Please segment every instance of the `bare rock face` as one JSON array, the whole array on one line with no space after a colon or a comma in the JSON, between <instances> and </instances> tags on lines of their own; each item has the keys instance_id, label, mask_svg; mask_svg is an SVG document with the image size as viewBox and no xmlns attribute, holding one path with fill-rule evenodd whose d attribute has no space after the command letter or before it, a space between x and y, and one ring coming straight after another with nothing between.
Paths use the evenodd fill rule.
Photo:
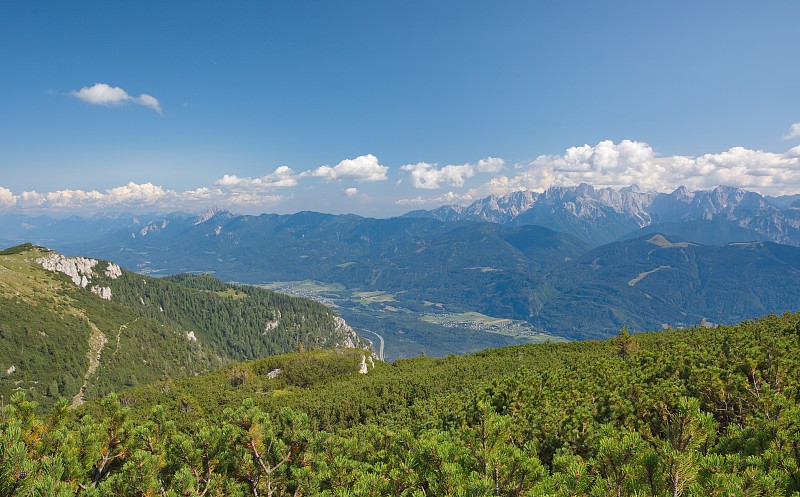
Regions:
<instances>
[{"instance_id":1,"label":"bare rock face","mask_svg":"<svg viewBox=\"0 0 800 497\"><path fill-rule=\"evenodd\" d=\"M334 318L337 333L343 336L342 342L336 345L345 348L365 348L364 341L344 319L336 315Z\"/></svg>"},{"instance_id":2,"label":"bare rock face","mask_svg":"<svg viewBox=\"0 0 800 497\"><path fill-rule=\"evenodd\" d=\"M362 374L367 374L370 368L374 369L375 365L372 356L362 355L359 373Z\"/></svg>"},{"instance_id":3,"label":"bare rock face","mask_svg":"<svg viewBox=\"0 0 800 497\"><path fill-rule=\"evenodd\" d=\"M70 258L54 252L52 252L43 257L36 259L36 262L49 271L62 273L68 276L74 284L83 288L89 287L89 290L104 299L111 300L112 293L110 288L97 285L89 286L95 275L95 269L99 262L99 260L81 257ZM111 279L115 279L121 276L122 272L121 268L117 265L109 262L105 270L105 275Z\"/></svg>"},{"instance_id":4,"label":"bare rock face","mask_svg":"<svg viewBox=\"0 0 800 497\"><path fill-rule=\"evenodd\" d=\"M281 315L280 311L276 311L276 316L274 320L272 321L268 321L265 325L265 330L262 335L266 335L271 331L275 329L280 325L281 319Z\"/></svg>"},{"instance_id":5,"label":"bare rock face","mask_svg":"<svg viewBox=\"0 0 800 497\"><path fill-rule=\"evenodd\" d=\"M112 294L110 287L91 286L90 290L97 295L106 300L111 300Z\"/></svg>"},{"instance_id":6,"label":"bare rock face","mask_svg":"<svg viewBox=\"0 0 800 497\"><path fill-rule=\"evenodd\" d=\"M118 279L122 274L121 267L113 263L108 263L108 265L105 272L108 277L112 279Z\"/></svg>"},{"instance_id":7,"label":"bare rock face","mask_svg":"<svg viewBox=\"0 0 800 497\"><path fill-rule=\"evenodd\" d=\"M69 258L57 253L53 252L44 257L36 260L43 268L50 271L63 273L70 277L73 283L85 289L93 277L93 269L97 264L98 260L81 257Z\"/></svg>"}]
</instances>

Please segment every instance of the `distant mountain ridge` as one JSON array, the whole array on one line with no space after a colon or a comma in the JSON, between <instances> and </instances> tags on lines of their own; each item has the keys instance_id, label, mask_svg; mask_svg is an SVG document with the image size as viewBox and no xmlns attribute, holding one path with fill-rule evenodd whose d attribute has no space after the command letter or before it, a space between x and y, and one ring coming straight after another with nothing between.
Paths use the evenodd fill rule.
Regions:
<instances>
[{"instance_id":1,"label":"distant mountain ridge","mask_svg":"<svg viewBox=\"0 0 800 497\"><path fill-rule=\"evenodd\" d=\"M406 308L424 315L432 304L452 313L475 311L490 316L526 321L542 332L572 338L604 338L627 326L632 330L690 326L703 321L729 323L774 312L796 310L800 297L800 248L763 241L704 245L674 234L646 233L594 248L573 236L539 226L462 221L447 222L426 218L370 219L352 215L334 215L305 212L289 215L236 216L222 210L199 224L195 216L152 221L149 229L124 230L105 240L74 249L94 257L113 260L141 272L157 274L212 272L223 280L256 283L276 281L315 280L363 292L388 292ZM703 233L715 224L734 229L725 235L730 242L752 233L720 219L678 223L681 231ZM582 193L568 190L560 198Z\"/></svg>"},{"instance_id":2,"label":"distant mountain ridge","mask_svg":"<svg viewBox=\"0 0 800 497\"><path fill-rule=\"evenodd\" d=\"M670 193L647 192L633 186L617 190L610 188L595 188L590 185L583 184L572 187L553 187L540 193L529 191L513 192L500 197L492 195L466 206L450 205L430 210L418 210L407 213L404 217L425 217L448 221L485 221L508 225L536 224L558 231L571 234L594 246L612 242L656 223L679 223L689 221L717 221L746 229L750 235L758 233L759 239L796 246L800 244L800 211L782 198L766 198L757 193L731 187L720 186L711 190L690 191L683 186Z\"/></svg>"},{"instance_id":3,"label":"distant mountain ridge","mask_svg":"<svg viewBox=\"0 0 800 497\"><path fill-rule=\"evenodd\" d=\"M395 343L408 340L396 307L420 316L435 312L455 314L475 312L496 318L526 321L538 332L569 338L606 337L626 326L633 331L693 325L705 320L717 323L730 323L770 313L798 310L800 299L800 210L792 208L793 198L770 200L758 194L726 186L694 193L682 187L668 194L648 192L632 187L617 190L580 185L541 192L519 192L501 197L489 197L465 207L448 206L389 219L301 212L289 215L238 215L216 208L203 215L177 214L121 219L122 226L114 232L102 231L97 239L68 238L55 247L72 254L108 259L141 273L164 275L180 273L212 273L223 280L258 284L307 280L343 287L354 293L386 293L384 303L366 298L356 305L375 311L368 321L357 322L352 312L347 318L368 331L377 322L396 323L383 329ZM106 220L86 220L86 230Z\"/></svg>"}]
</instances>

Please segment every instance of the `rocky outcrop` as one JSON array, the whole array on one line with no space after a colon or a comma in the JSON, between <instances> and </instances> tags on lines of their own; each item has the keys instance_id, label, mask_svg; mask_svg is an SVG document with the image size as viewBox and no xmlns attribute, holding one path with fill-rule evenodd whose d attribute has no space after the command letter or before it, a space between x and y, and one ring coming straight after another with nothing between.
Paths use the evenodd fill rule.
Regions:
<instances>
[{"instance_id":1,"label":"rocky outcrop","mask_svg":"<svg viewBox=\"0 0 800 497\"><path fill-rule=\"evenodd\" d=\"M367 374L370 369L374 369L375 365L372 356L362 355L360 367L359 372L361 374Z\"/></svg>"},{"instance_id":2,"label":"rocky outcrop","mask_svg":"<svg viewBox=\"0 0 800 497\"><path fill-rule=\"evenodd\" d=\"M340 342L336 344L336 347L351 348L369 348L370 344L356 333L354 329L342 318L338 316L334 317L336 335L342 337Z\"/></svg>"},{"instance_id":3,"label":"rocky outcrop","mask_svg":"<svg viewBox=\"0 0 800 497\"><path fill-rule=\"evenodd\" d=\"M265 327L264 335L268 334L271 331L277 328L280 324L281 318L281 314L279 310L276 310L276 316L274 320L266 322Z\"/></svg>"},{"instance_id":4,"label":"rocky outcrop","mask_svg":"<svg viewBox=\"0 0 800 497\"><path fill-rule=\"evenodd\" d=\"M69 258L55 252L50 252L44 257L36 259L36 262L48 271L57 272L67 275L71 279L74 284L83 288L88 288L92 292L104 299L111 300L112 293L110 288L98 285L89 286L96 274L95 271L100 261L94 259L81 257ZM122 270L118 265L111 263L107 263L104 275L112 279L116 279L122 275Z\"/></svg>"},{"instance_id":5,"label":"rocky outcrop","mask_svg":"<svg viewBox=\"0 0 800 497\"><path fill-rule=\"evenodd\" d=\"M111 300L112 294L111 289L108 287L92 286L90 289L91 292L97 295L106 300Z\"/></svg>"},{"instance_id":6,"label":"rocky outcrop","mask_svg":"<svg viewBox=\"0 0 800 497\"><path fill-rule=\"evenodd\" d=\"M55 252L51 252L45 257L40 258L35 261L45 269L54 272L60 272L70 277L74 284L84 288L88 285L93 276L93 268L97 265L99 261L92 259L81 257L69 258Z\"/></svg>"}]
</instances>

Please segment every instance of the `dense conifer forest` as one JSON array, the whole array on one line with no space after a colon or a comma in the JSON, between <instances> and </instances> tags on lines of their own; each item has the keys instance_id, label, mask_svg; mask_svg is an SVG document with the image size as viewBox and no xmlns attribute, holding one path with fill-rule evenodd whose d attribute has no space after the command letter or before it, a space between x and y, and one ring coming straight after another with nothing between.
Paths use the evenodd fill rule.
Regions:
<instances>
[{"instance_id":1,"label":"dense conifer forest","mask_svg":"<svg viewBox=\"0 0 800 497\"><path fill-rule=\"evenodd\" d=\"M786 314L714 329L699 328L630 335L624 330L610 340L521 346L487 351L462 357L404 359L393 364L378 363L365 374L357 373L366 353L356 350L316 350L231 365L209 374L127 390L71 411L63 401L43 416L20 393L5 401L0 418L0 495L128 495L167 496L276 495L383 496L388 495L707 496L799 495L800 485L800 314Z\"/></svg>"}]
</instances>

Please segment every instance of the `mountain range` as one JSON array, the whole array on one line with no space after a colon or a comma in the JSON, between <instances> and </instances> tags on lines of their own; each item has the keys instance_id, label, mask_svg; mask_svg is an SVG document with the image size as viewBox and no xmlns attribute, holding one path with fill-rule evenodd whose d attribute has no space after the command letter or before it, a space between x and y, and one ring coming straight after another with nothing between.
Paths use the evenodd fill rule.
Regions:
<instances>
[{"instance_id":1,"label":"mountain range","mask_svg":"<svg viewBox=\"0 0 800 497\"><path fill-rule=\"evenodd\" d=\"M124 267L146 274L211 273L223 280L254 284L308 280L340 286L354 292L381 292L381 299L365 301L345 312L348 321L365 331L378 331L391 343L414 342L405 324L411 319L432 321L455 314L477 313L494 318L525 321L538 332L570 338L597 338L612 335L625 326L633 331L694 325L701 322L731 323L766 314L795 310L800 299L800 231L795 198L766 198L756 193L725 187L691 193L683 187L669 194L640 191L636 186L619 190L584 185L541 192L519 192L500 197L489 197L465 207L449 206L386 220L305 212L289 215L237 215L217 208L200 216L178 213L162 216L97 216L89 219L3 218L0 223L7 238L46 234L52 246L65 253L113 260Z\"/></svg>"},{"instance_id":2,"label":"mountain range","mask_svg":"<svg viewBox=\"0 0 800 497\"><path fill-rule=\"evenodd\" d=\"M800 245L800 211L793 197L768 198L756 193L726 186L691 192L683 186L670 193L645 192L634 186L617 190L610 188L595 188L590 185L583 184L573 187L553 187L540 193L528 191L513 192L500 197L493 195L464 206L450 205L430 210L411 211L405 217L422 217L450 221L484 221L508 225L540 225L557 231L571 234L594 247L634 235L638 230L654 226L659 227L691 222L696 226L712 222L703 228L708 243L766 240L784 244ZM675 235L690 235L696 231L691 229Z\"/></svg>"}]
</instances>

